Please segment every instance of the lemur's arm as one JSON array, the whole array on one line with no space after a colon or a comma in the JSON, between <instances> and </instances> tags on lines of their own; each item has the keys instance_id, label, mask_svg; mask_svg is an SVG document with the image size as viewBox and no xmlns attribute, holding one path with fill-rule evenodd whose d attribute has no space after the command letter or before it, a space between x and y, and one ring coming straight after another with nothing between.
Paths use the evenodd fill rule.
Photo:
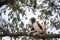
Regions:
<instances>
[{"instance_id":1,"label":"lemur's arm","mask_svg":"<svg viewBox=\"0 0 60 40\"><path fill-rule=\"evenodd\" d=\"M30 32L32 33L36 32L34 28L35 27L32 27Z\"/></svg>"},{"instance_id":2,"label":"lemur's arm","mask_svg":"<svg viewBox=\"0 0 60 40\"><path fill-rule=\"evenodd\" d=\"M36 32L32 26L31 31L29 31L28 35L29 35Z\"/></svg>"}]
</instances>

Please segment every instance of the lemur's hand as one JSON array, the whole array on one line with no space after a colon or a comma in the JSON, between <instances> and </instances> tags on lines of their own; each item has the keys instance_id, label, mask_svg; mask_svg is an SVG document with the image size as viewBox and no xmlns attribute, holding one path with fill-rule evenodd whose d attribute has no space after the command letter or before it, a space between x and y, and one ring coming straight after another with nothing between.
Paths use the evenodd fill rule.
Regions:
<instances>
[{"instance_id":1,"label":"lemur's hand","mask_svg":"<svg viewBox=\"0 0 60 40\"><path fill-rule=\"evenodd\" d=\"M28 35L32 35L36 32L35 31L32 31L28 32Z\"/></svg>"}]
</instances>

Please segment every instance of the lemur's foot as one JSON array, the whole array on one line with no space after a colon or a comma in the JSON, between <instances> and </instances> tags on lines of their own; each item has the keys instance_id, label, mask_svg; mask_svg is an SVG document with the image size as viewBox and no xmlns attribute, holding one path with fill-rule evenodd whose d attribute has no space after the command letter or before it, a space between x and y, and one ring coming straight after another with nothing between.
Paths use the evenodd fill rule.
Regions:
<instances>
[{"instance_id":1,"label":"lemur's foot","mask_svg":"<svg viewBox=\"0 0 60 40\"><path fill-rule=\"evenodd\" d=\"M33 35L35 33L33 32L28 32L28 35Z\"/></svg>"},{"instance_id":2,"label":"lemur's foot","mask_svg":"<svg viewBox=\"0 0 60 40\"><path fill-rule=\"evenodd\" d=\"M35 33L33 34L34 36L39 35L39 33Z\"/></svg>"},{"instance_id":3,"label":"lemur's foot","mask_svg":"<svg viewBox=\"0 0 60 40\"><path fill-rule=\"evenodd\" d=\"M37 31L31 31L27 33L29 34L27 35L32 35Z\"/></svg>"},{"instance_id":4,"label":"lemur's foot","mask_svg":"<svg viewBox=\"0 0 60 40\"><path fill-rule=\"evenodd\" d=\"M30 33L29 31L28 35L34 35L32 36L40 35L41 36L45 34L34 33Z\"/></svg>"}]
</instances>

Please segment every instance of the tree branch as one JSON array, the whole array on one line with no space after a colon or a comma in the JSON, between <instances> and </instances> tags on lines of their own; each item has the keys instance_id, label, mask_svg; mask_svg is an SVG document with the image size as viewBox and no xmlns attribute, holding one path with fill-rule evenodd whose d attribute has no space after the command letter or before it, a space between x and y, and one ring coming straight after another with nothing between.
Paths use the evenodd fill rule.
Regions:
<instances>
[{"instance_id":1,"label":"tree branch","mask_svg":"<svg viewBox=\"0 0 60 40\"><path fill-rule=\"evenodd\" d=\"M29 37L40 38L38 39L43 38L41 39L45 38L43 39L50 38L60 38L60 34L48 34L42 35L38 35L32 36L34 35L27 35L29 34L25 32L21 32L19 33L12 33L4 34L0 34L0 37L9 36L29 36L27 37L31 36Z\"/></svg>"}]
</instances>

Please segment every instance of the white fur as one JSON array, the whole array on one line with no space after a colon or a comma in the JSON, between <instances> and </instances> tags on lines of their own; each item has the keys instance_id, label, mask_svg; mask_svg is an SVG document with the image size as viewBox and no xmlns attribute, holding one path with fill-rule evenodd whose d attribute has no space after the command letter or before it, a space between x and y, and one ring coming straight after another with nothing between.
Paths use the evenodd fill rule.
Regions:
<instances>
[{"instance_id":1,"label":"white fur","mask_svg":"<svg viewBox=\"0 0 60 40\"><path fill-rule=\"evenodd\" d=\"M43 33L45 30L45 26L41 24L39 25L41 25L43 29L40 29L37 23L35 22L33 25L33 26L36 32L37 31L39 33Z\"/></svg>"},{"instance_id":2,"label":"white fur","mask_svg":"<svg viewBox=\"0 0 60 40\"><path fill-rule=\"evenodd\" d=\"M43 29L40 29L40 28L36 22L33 24L34 30L30 31L29 34L33 32L34 32L34 35L42 33L45 33L46 29L45 25L39 24L41 25ZM38 32L35 32L36 31Z\"/></svg>"}]
</instances>

